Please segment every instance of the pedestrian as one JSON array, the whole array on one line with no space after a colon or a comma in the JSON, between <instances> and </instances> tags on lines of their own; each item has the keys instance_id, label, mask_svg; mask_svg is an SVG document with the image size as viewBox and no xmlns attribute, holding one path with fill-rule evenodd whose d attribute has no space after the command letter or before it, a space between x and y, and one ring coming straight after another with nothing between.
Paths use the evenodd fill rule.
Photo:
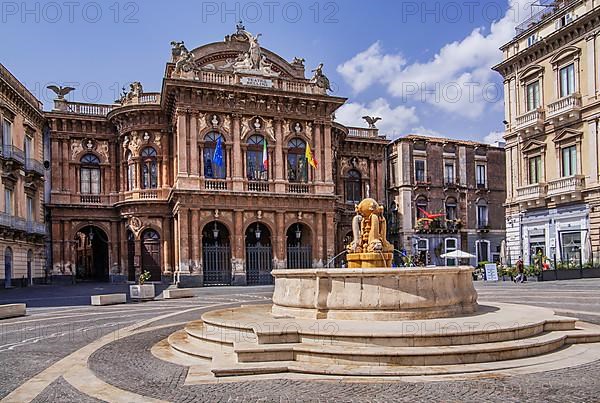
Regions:
<instances>
[{"instance_id":1,"label":"pedestrian","mask_svg":"<svg viewBox=\"0 0 600 403\"><path fill-rule=\"evenodd\" d=\"M524 265L522 260L520 256L516 264L518 273L517 277L514 280L515 283L518 282L522 283L524 280Z\"/></svg>"}]
</instances>

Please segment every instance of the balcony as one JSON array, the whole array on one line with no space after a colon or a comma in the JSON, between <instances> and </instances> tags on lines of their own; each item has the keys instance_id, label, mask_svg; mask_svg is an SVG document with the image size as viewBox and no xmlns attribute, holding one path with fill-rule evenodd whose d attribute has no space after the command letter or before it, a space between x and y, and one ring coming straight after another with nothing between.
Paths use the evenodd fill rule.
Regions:
<instances>
[{"instance_id":1,"label":"balcony","mask_svg":"<svg viewBox=\"0 0 600 403\"><path fill-rule=\"evenodd\" d=\"M541 132L544 128L545 112L543 108L539 108L521 115L516 118L515 130L520 131L524 133Z\"/></svg>"},{"instance_id":2,"label":"balcony","mask_svg":"<svg viewBox=\"0 0 600 403\"><path fill-rule=\"evenodd\" d=\"M581 96L579 93L574 93L549 104L547 110L547 119L552 120L556 123L569 119L579 119L582 105Z\"/></svg>"},{"instance_id":3,"label":"balcony","mask_svg":"<svg viewBox=\"0 0 600 403\"><path fill-rule=\"evenodd\" d=\"M81 195L80 198L80 203L83 204L101 204L101 196L99 195Z\"/></svg>"},{"instance_id":4,"label":"balcony","mask_svg":"<svg viewBox=\"0 0 600 403\"><path fill-rule=\"evenodd\" d=\"M269 182L263 181L249 181L247 184L247 191L252 192L269 192L270 190L270 186Z\"/></svg>"},{"instance_id":5,"label":"balcony","mask_svg":"<svg viewBox=\"0 0 600 403\"><path fill-rule=\"evenodd\" d=\"M38 235L46 235L46 228L45 224L25 219L20 217L14 216L4 213L0 213L0 227L5 227L17 231L29 234Z\"/></svg>"},{"instance_id":6,"label":"balcony","mask_svg":"<svg viewBox=\"0 0 600 403\"><path fill-rule=\"evenodd\" d=\"M212 190L225 191L229 189L228 182L227 180L221 179L205 179L204 184L204 188L207 190Z\"/></svg>"},{"instance_id":7,"label":"balcony","mask_svg":"<svg viewBox=\"0 0 600 403\"><path fill-rule=\"evenodd\" d=\"M25 170L26 172L36 174L43 177L45 169L44 168L43 163L32 158L26 158L25 161Z\"/></svg>"},{"instance_id":8,"label":"balcony","mask_svg":"<svg viewBox=\"0 0 600 403\"><path fill-rule=\"evenodd\" d=\"M547 183L537 183L517 188L517 196L516 200L523 208L530 207L534 207L541 206L545 205L545 199L547 195Z\"/></svg>"},{"instance_id":9,"label":"balcony","mask_svg":"<svg viewBox=\"0 0 600 403\"><path fill-rule=\"evenodd\" d=\"M585 177L582 175L576 175L568 177L562 178L555 180L549 182L547 195L551 200L552 202L559 203L581 200L582 196L582 192L585 188Z\"/></svg>"},{"instance_id":10,"label":"balcony","mask_svg":"<svg viewBox=\"0 0 600 403\"><path fill-rule=\"evenodd\" d=\"M415 187L430 187L432 183L432 179L430 175L426 177L422 175L416 175L415 180Z\"/></svg>"},{"instance_id":11,"label":"balcony","mask_svg":"<svg viewBox=\"0 0 600 403\"><path fill-rule=\"evenodd\" d=\"M309 184L301 183L291 183L287 185L287 193L304 194L306 194L311 193L311 189Z\"/></svg>"},{"instance_id":12,"label":"balcony","mask_svg":"<svg viewBox=\"0 0 600 403\"><path fill-rule=\"evenodd\" d=\"M0 158L9 161L14 161L24 165L25 162L25 156L23 151L12 145L3 145L0 148Z\"/></svg>"},{"instance_id":13,"label":"balcony","mask_svg":"<svg viewBox=\"0 0 600 403\"><path fill-rule=\"evenodd\" d=\"M454 178L446 177L444 179L444 188L447 189L455 189L459 187L459 182L460 182L458 178Z\"/></svg>"},{"instance_id":14,"label":"balcony","mask_svg":"<svg viewBox=\"0 0 600 403\"><path fill-rule=\"evenodd\" d=\"M46 233L46 228L45 224L36 222L34 221L27 221L26 224L26 229L27 233L41 235L45 235Z\"/></svg>"}]
</instances>

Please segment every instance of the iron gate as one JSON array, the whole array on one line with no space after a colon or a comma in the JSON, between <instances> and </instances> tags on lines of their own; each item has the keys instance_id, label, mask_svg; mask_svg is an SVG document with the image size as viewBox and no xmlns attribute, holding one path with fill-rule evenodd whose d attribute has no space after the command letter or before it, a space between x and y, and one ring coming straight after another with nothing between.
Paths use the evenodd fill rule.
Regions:
<instances>
[{"instance_id":1,"label":"iron gate","mask_svg":"<svg viewBox=\"0 0 600 403\"><path fill-rule=\"evenodd\" d=\"M272 267L272 251L271 246L246 246L246 265L247 285L264 285L273 284L273 279L271 275Z\"/></svg>"},{"instance_id":2,"label":"iron gate","mask_svg":"<svg viewBox=\"0 0 600 403\"><path fill-rule=\"evenodd\" d=\"M287 266L289 269L308 268L312 268L312 250L311 246L287 246Z\"/></svg>"},{"instance_id":3,"label":"iron gate","mask_svg":"<svg viewBox=\"0 0 600 403\"><path fill-rule=\"evenodd\" d=\"M232 273L231 260L231 249L229 245L203 245L203 275L204 285L231 285L231 271Z\"/></svg>"}]
</instances>

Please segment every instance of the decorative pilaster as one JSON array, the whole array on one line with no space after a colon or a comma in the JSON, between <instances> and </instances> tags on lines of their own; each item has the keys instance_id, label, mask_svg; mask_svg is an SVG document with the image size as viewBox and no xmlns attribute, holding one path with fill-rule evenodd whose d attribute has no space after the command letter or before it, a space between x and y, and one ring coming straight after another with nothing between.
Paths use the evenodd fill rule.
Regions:
<instances>
[{"instance_id":1,"label":"decorative pilaster","mask_svg":"<svg viewBox=\"0 0 600 403\"><path fill-rule=\"evenodd\" d=\"M231 162L233 163L233 191L244 191L243 178L243 166L242 166L244 159L242 154L241 145L241 138L240 123L241 115L235 113L232 117L232 126L233 148L233 157Z\"/></svg>"}]
</instances>

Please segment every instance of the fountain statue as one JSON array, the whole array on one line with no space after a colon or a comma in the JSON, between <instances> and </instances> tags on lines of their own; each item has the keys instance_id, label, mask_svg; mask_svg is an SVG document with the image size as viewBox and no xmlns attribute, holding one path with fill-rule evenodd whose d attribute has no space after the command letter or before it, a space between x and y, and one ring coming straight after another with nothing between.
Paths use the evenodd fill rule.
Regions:
<instances>
[{"instance_id":1,"label":"fountain statue","mask_svg":"<svg viewBox=\"0 0 600 403\"><path fill-rule=\"evenodd\" d=\"M387 241L386 236L387 227L385 218L383 214L383 206L379 205L373 198L366 198L359 203L355 208L356 214L352 222L353 236L353 240L347 247L348 255L347 253L348 268L381 268L390 267L393 256L393 246Z\"/></svg>"}]
</instances>

